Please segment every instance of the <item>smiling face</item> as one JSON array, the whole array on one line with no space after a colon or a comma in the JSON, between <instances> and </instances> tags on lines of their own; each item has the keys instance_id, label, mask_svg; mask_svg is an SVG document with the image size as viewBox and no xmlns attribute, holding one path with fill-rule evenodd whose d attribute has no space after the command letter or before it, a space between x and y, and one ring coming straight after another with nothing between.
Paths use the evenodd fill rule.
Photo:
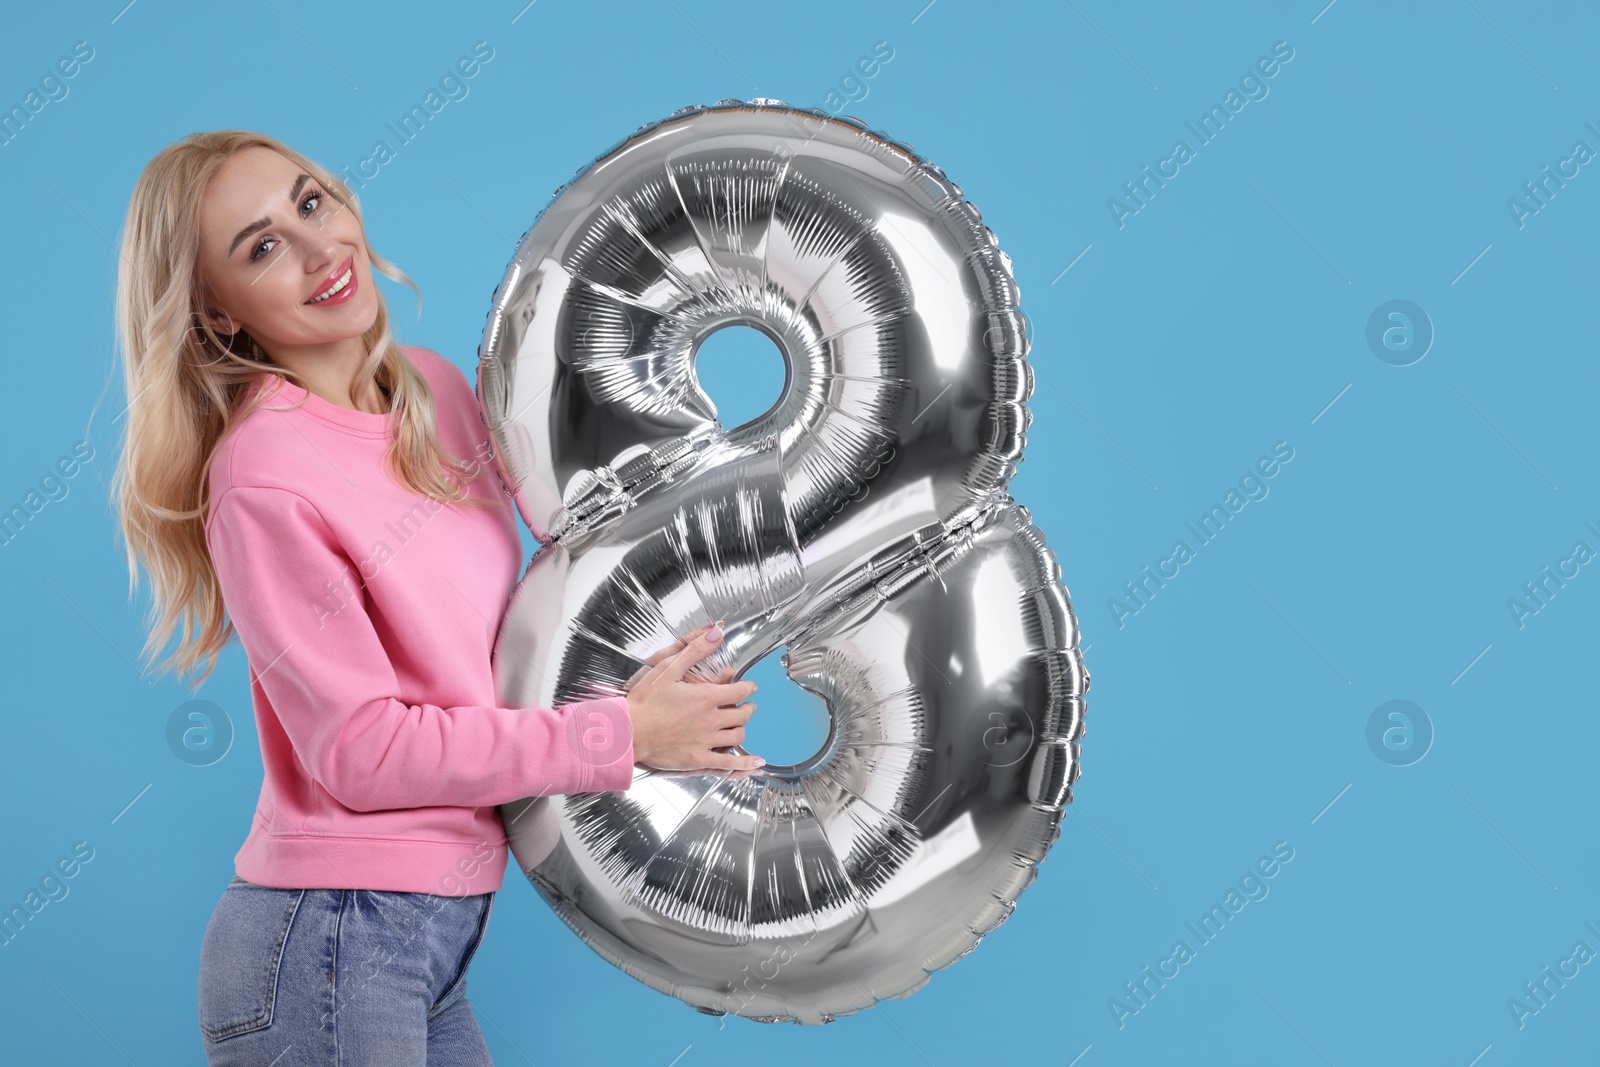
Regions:
<instances>
[{"instance_id":1,"label":"smiling face","mask_svg":"<svg viewBox=\"0 0 1600 1067\"><path fill-rule=\"evenodd\" d=\"M376 320L378 305L360 219L290 159L269 148L254 145L234 153L210 180L201 203L199 266L207 297L207 317L215 331L226 335L242 327L275 359L280 352L336 344L362 335Z\"/></svg>"}]
</instances>

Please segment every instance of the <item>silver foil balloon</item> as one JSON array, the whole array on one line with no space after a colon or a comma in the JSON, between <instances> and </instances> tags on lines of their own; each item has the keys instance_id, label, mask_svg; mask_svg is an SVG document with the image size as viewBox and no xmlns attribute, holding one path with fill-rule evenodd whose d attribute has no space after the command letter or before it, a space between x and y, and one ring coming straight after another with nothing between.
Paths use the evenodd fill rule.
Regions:
<instances>
[{"instance_id":1,"label":"silver foil balloon","mask_svg":"<svg viewBox=\"0 0 1600 1067\"><path fill-rule=\"evenodd\" d=\"M707 1013L817 1023L912 993L1008 917L1054 841L1078 771L1087 676L1069 597L1041 532L1005 491L1023 451L1032 384L1027 331L1009 261L958 186L911 149L857 122L762 99L684 108L624 139L559 189L522 239L495 296L480 354L479 393L506 486L540 542L503 619L493 655L498 686L510 706L554 706L624 691L647 658L703 623L724 618L727 635L701 676L780 655L790 679L825 699L832 722L823 749L802 762L749 773L636 771L629 790L531 798L502 807L514 856L539 892L586 943L630 975ZM738 323L770 335L788 366L781 398L759 418L723 427L694 374L696 346L711 332Z\"/></svg>"}]
</instances>

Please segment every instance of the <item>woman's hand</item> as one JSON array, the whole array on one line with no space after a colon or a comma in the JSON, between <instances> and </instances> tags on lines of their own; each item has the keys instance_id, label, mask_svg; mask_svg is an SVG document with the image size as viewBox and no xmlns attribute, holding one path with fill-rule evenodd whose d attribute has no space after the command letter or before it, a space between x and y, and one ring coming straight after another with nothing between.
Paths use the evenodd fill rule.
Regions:
<instances>
[{"instance_id":1,"label":"woman's hand","mask_svg":"<svg viewBox=\"0 0 1600 1067\"><path fill-rule=\"evenodd\" d=\"M630 677L623 685L624 693L630 691L649 670L649 668L658 664L665 658L675 655L683 650L687 640L692 640L711 628L712 622L692 629L689 634L647 657L644 661L647 666L641 668ZM732 674L732 668L724 668L717 675L717 681L728 681Z\"/></svg>"},{"instance_id":2,"label":"woman's hand","mask_svg":"<svg viewBox=\"0 0 1600 1067\"><path fill-rule=\"evenodd\" d=\"M684 679L688 670L713 652L723 636L719 625L697 630L687 642L680 641L647 659L647 667L630 679L626 697L632 726L634 762L660 770L694 770L705 769L752 771L766 762L758 757L716 751L744 741L744 726L756 708L755 703L736 704L756 691L755 682L703 682ZM723 669L718 676L726 679L730 669Z\"/></svg>"}]
</instances>

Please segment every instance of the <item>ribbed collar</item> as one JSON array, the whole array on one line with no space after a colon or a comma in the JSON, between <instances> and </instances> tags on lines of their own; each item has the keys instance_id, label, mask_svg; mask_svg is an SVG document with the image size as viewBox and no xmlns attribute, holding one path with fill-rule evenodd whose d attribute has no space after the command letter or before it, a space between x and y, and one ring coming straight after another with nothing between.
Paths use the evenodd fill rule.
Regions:
<instances>
[{"instance_id":1,"label":"ribbed collar","mask_svg":"<svg viewBox=\"0 0 1600 1067\"><path fill-rule=\"evenodd\" d=\"M248 396L263 389L267 390L262 410L297 411L341 430L361 436L383 438L390 436L396 420L395 412L380 414L365 412L335 404L276 374L263 372L250 382Z\"/></svg>"}]
</instances>

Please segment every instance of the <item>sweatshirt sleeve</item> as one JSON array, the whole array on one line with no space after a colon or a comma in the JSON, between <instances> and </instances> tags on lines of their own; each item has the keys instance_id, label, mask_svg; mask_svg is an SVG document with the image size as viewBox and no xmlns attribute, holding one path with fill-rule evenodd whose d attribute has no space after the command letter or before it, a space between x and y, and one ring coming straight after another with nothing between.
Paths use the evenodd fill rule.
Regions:
<instances>
[{"instance_id":1,"label":"sweatshirt sleeve","mask_svg":"<svg viewBox=\"0 0 1600 1067\"><path fill-rule=\"evenodd\" d=\"M260 684L306 770L337 801L355 812L429 806L491 806L535 795L628 789L634 772L631 724L625 695L589 700L552 709L410 704L401 698L396 671L364 606L358 602L335 614L316 611L324 578L354 570L349 557L316 507L302 495L280 487L232 486L221 494L206 525L207 542L229 615L245 649L254 680Z\"/></svg>"}]
</instances>

